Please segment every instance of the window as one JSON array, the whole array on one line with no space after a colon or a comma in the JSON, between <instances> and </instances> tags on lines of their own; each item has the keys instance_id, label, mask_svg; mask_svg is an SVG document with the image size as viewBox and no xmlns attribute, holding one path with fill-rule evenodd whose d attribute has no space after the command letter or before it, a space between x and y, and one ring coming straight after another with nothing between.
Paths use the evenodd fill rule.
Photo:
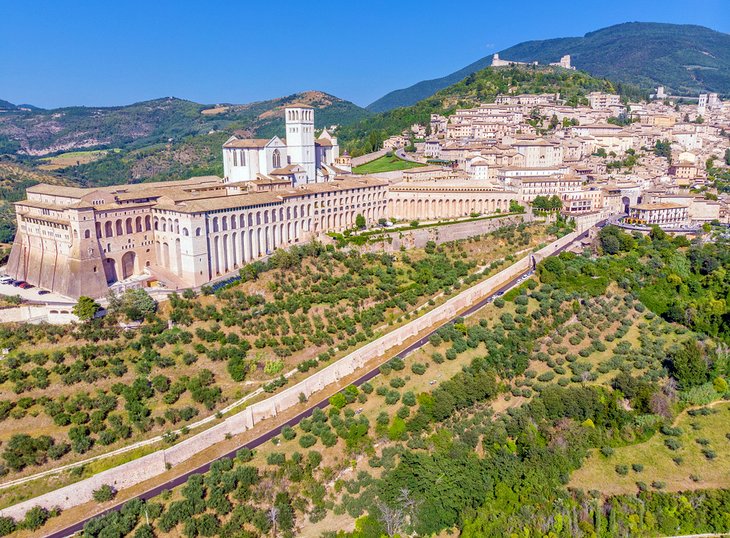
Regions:
<instances>
[{"instance_id":1,"label":"window","mask_svg":"<svg viewBox=\"0 0 730 538\"><path fill-rule=\"evenodd\" d=\"M277 149L273 151L272 162L273 168L280 168L281 166L281 157L280 153L278 149Z\"/></svg>"},{"instance_id":2,"label":"window","mask_svg":"<svg viewBox=\"0 0 730 538\"><path fill-rule=\"evenodd\" d=\"M90 233L90 229L89 231L88 229L84 231L84 237L85 239L89 239L91 234Z\"/></svg>"},{"instance_id":3,"label":"window","mask_svg":"<svg viewBox=\"0 0 730 538\"><path fill-rule=\"evenodd\" d=\"M245 166L246 165L245 150L241 150L240 155L240 164L241 166Z\"/></svg>"},{"instance_id":4,"label":"window","mask_svg":"<svg viewBox=\"0 0 730 538\"><path fill-rule=\"evenodd\" d=\"M234 150L232 153L233 153L233 167L238 166L238 159L237 161L238 152Z\"/></svg>"}]
</instances>

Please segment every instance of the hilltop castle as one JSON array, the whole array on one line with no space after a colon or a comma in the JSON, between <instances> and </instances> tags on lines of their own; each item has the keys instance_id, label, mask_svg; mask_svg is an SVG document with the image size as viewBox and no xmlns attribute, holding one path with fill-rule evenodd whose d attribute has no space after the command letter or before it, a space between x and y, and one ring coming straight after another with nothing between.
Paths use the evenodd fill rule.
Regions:
<instances>
[{"instance_id":1,"label":"hilltop castle","mask_svg":"<svg viewBox=\"0 0 730 538\"><path fill-rule=\"evenodd\" d=\"M495 53L492 59L491 67L504 67L512 65L538 65L538 61L528 62L520 62L500 59L499 54ZM571 59L570 55L563 55L559 62L550 63L549 66L560 67L567 69L575 70L575 67L571 65Z\"/></svg>"}]
</instances>

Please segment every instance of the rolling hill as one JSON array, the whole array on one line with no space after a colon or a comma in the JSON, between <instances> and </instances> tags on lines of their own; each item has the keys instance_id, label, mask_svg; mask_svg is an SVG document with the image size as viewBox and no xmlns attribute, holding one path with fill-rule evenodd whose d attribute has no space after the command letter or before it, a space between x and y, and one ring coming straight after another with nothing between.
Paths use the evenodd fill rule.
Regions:
<instances>
[{"instance_id":1,"label":"rolling hill","mask_svg":"<svg viewBox=\"0 0 730 538\"><path fill-rule=\"evenodd\" d=\"M116 107L73 107L45 110L39 109L23 110L5 101L6 110L0 117L0 137L20 145L17 151L20 155L39 156L65 151L94 148L110 148L135 149L153 144L179 141L186 137L204 134L213 131L243 129L252 133L277 131L283 123L283 107L294 102L302 102L319 109L316 118L318 127L359 120L369 113L354 104L321 92L309 91L275 99L242 105L207 105L171 97Z\"/></svg>"},{"instance_id":2,"label":"rolling hill","mask_svg":"<svg viewBox=\"0 0 730 538\"><path fill-rule=\"evenodd\" d=\"M469 75L461 80L410 106L401 107L369 116L356 123L343 127L338 133L341 143L355 156L378 149L387 136L398 134L416 122L428 126L431 113L450 115L458 108L468 108L483 103L493 102L497 95L512 93L560 93L563 100L569 105L588 104L587 94L593 91L622 94L633 99L639 99L646 96L634 85L616 85L609 80L594 77L584 72L544 66L535 67L512 66L496 68L487 67Z\"/></svg>"},{"instance_id":3,"label":"rolling hill","mask_svg":"<svg viewBox=\"0 0 730 538\"><path fill-rule=\"evenodd\" d=\"M369 116L369 112L352 103L322 92L308 91L270 100L241 105L228 104L206 105L171 97L116 107L74 107L46 110L21 110L8 103L0 118L0 153L31 165L40 165L45 156L91 149L115 149L94 160L79 159L79 164L56 170L57 174L85 185L96 185L182 178L205 174L222 174L221 145L234 131L243 131L249 136L267 137L284 133L284 107L294 102L308 104L316 108L315 123L317 128L355 122Z\"/></svg>"},{"instance_id":4,"label":"rolling hill","mask_svg":"<svg viewBox=\"0 0 730 538\"><path fill-rule=\"evenodd\" d=\"M683 95L695 95L703 91L712 91L730 96L730 35L700 26L633 22L616 25L588 33L583 36L524 42L499 52L501 58L516 61L537 61L543 64L557 61L562 55L571 54L573 65L595 76L608 78L617 82L636 84L646 88L664 85L672 93ZM491 64L491 56L481 59L462 69L444 77L418 83L407 88L390 92L366 107L373 112L380 112L414 104L476 71Z\"/></svg>"}]
</instances>

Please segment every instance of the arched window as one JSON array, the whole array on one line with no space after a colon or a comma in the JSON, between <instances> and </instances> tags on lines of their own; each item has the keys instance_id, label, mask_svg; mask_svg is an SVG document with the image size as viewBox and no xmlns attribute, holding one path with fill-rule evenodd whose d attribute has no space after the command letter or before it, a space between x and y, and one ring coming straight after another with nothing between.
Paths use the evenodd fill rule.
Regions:
<instances>
[{"instance_id":1,"label":"arched window","mask_svg":"<svg viewBox=\"0 0 730 538\"><path fill-rule=\"evenodd\" d=\"M145 231L150 231L151 226L150 225L151 220L149 215L145 216Z\"/></svg>"},{"instance_id":2,"label":"arched window","mask_svg":"<svg viewBox=\"0 0 730 538\"><path fill-rule=\"evenodd\" d=\"M126 226L126 233L131 234L133 233L133 227L132 220L131 218L127 218L125 222Z\"/></svg>"},{"instance_id":3,"label":"arched window","mask_svg":"<svg viewBox=\"0 0 730 538\"><path fill-rule=\"evenodd\" d=\"M201 234L201 228L199 227L197 227L195 233L195 235L199 237Z\"/></svg>"},{"instance_id":4,"label":"arched window","mask_svg":"<svg viewBox=\"0 0 730 538\"><path fill-rule=\"evenodd\" d=\"M121 236L123 233L123 227L121 219L118 220L117 219L115 224L116 230L116 234L117 236Z\"/></svg>"},{"instance_id":5,"label":"arched window","mask_svg":"<svg viewBox=\"0 0 730 538\"><path fill-rule=\"evenodd\" d=\"M183 227L182 231L182 235L186 237L189 235L188 229L185 227Z\"/></svg>"},{"instance_id":6,"label":"arched window","mask_svg":"<svg viewBox=\"0 0 730 538\"><path fill-rule=\"evenodd\" d=\"M112 229L112 225L111 221L107 221L105 224L105 236L107 237L111 237L113 234Z\"/></svg>"},{"instance_id":7,"label":"arched window","mask_svg":"<svg viewBox=\"0 0 730 538\"><path fill-rule=\"evenodd\" d=\"M84 231L84 237L85 239L89 239L91 234L89 229L88 231L88 229Z\"/></svg>"},{"instance_id":8,"label":"arched window","mask_svg":"<svg viewBox=\"0 0 730 538\"><path fill-rule=\"evenodd\" d=\"M280 168L281 166L281 157L280 153L278 149L275 149L272 156L272 162L273 168Z\"/></svg>"}]
</instances>

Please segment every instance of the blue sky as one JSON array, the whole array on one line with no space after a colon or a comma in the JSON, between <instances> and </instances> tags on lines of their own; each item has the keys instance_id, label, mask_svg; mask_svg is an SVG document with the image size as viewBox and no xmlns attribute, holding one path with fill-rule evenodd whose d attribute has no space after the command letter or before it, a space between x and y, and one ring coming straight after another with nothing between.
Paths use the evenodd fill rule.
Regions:
<instances>
[{"instance_id":1,"label":"blue sky","mask_svg":"<svg viewBox=\"0 0 730 538\"><path fill-rule=\"evenodd\" d=\"M420 1L409 0L344 2L268 0L210 1L167 0L0 0L0 99L46 107L77 105L117 105L170 95L205 103L227 102L242 103L286 95L308 89L322 90L364 106L391 90L450 73L486 55L526 40L580 35L602 27L628 21L644 21L700 24L730 34L730 0L674 0L548 1L544 0Z\"/></svg>"}]
</instances>

